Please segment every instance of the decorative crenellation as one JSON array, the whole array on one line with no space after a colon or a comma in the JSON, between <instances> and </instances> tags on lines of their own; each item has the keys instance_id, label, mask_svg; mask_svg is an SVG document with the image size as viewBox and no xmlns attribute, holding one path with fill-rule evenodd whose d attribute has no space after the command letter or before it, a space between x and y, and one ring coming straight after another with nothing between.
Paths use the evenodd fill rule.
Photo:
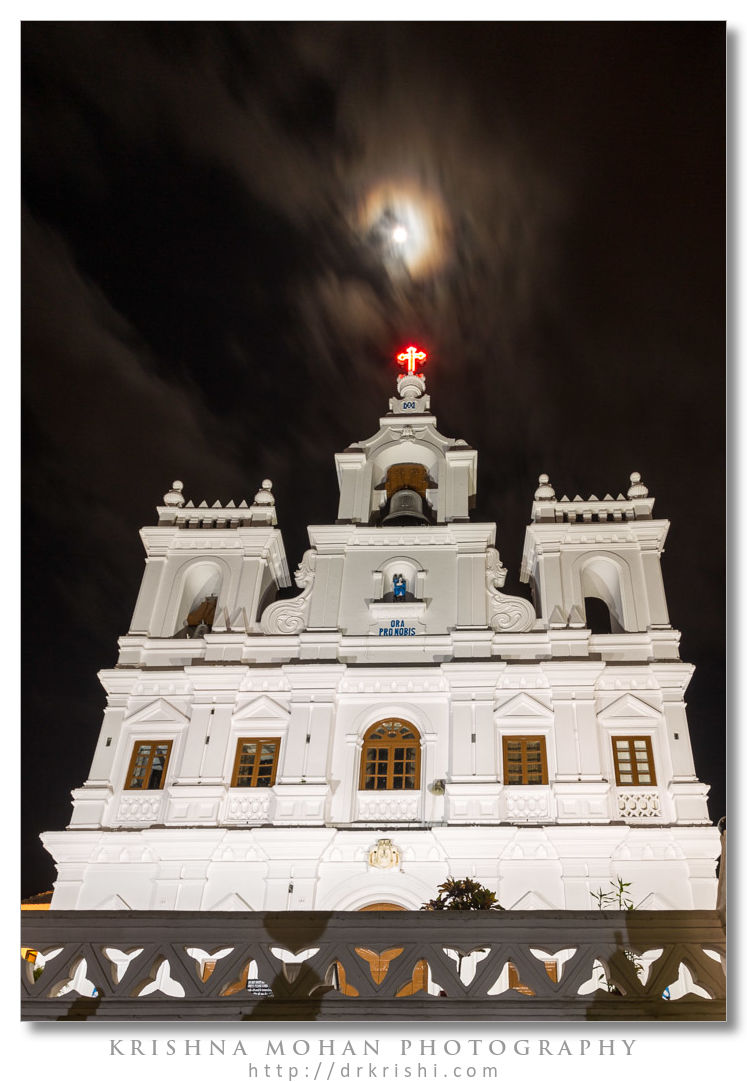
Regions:
<instances>
[{"instance_id":1,"label":"decorative crenellation","mask_svg":"<svg viewBox=\"0 0 747 1082\"><path fill-rule=\"evenodd\" d=\"M157 507L159 525L176 526L183 529L233 529L244 526L276 526L275 500L272 490L272 480L264 479L250 506L244 498L238 505L231 499L225 506L216 500L210 507L204 499L198 506L191 500L185 501L183 481L175 480L170 490L163 496L163 505Z\"/></svg>"},{"instance_id":2,"label":"decorative crenellation","mask_svg":"<svg viewBox=\"0 0 747 1082\"><path fill-rule=\"evenodd\" d=\"M634 471L630 476L631 483L626 495L620 492L616 497L608 493L601 499L593 494L586 498L576 494L571 500L566 494L557 499L548 475L544 473L539 475L539 485L535 492L532 510L533 521L550 521L576 523L613 522L647 519L652 517L654 498L648 496L648 488L642 482L640 473Z\"/></svg>"}]
</instances>

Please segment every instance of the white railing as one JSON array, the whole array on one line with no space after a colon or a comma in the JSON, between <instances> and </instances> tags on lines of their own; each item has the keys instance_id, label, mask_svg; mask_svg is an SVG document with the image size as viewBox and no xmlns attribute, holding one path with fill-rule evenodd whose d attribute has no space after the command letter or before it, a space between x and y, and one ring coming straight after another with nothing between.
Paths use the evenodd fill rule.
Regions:
<instances>
[{"instance_id":1,"label":"white railing","mask_svg":"<svg viewBox=\"0 0 747 1082\"><path fill-rule=\"evenodd\" d=\"M307 1020L462 1019L471 1020L723 1020L725 1016L725 931L718 911L356 912L289 912L221 913L51 910L22 913L22 1018L26 1020Z\"/></svg>"}]
</instances>

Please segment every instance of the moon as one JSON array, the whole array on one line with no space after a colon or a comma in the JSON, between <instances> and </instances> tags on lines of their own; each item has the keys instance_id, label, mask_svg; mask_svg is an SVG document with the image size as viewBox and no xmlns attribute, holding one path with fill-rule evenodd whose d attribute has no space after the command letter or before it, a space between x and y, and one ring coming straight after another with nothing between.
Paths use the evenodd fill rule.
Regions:
<instances>
[{"instance_id":1,"label":"moon","mask_svg":"<svg viewBox=\"0 0 747 1082\"><path fill-rule=\"evenodd\" d=\"M357 228L366 240L375 245L390 273L395 277L404 271L415 280L431 276L441 269L447 260L449 235L448 216L440 198L417 183L385 181L380 183L368 191L363 198L358 213Z\"/></svg>"}]
</instances>

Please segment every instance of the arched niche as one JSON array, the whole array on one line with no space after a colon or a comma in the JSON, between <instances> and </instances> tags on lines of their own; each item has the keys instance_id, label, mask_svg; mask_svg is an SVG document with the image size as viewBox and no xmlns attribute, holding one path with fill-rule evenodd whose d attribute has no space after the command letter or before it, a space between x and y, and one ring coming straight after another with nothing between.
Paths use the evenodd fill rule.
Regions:
<instances>
[{"instance_id":1,"label":"arched niche","mask_svg":"<svg viewBox=\"0 0 747 1082\"><path fill-rule=\"evenodd\" d=\"M629 599L631 595L630 572L628 564L610 554L589 556L579 567L580 591L583 599L594 598L604 603L609 613L609 632L614 633L637 630L634 626L632 607Z\"/></svg>"},{"instance_id":2,"label":"arched niche","mask_svg":"<svg viewBox=\"0 0 747 1082\"><path fill-rule=\"evenodd\" d=\"M395 576L401 576L405 586L404 601L423 600L423 592L425 577L425 571L418 561L409 556L397 556L387 560L374 571L374 580L372 594L374 600L390 602L395 600Z\"/></svg>"},{"instance_id":3,"label":"arched niche","mask_svg":"<svg viewBox=\"0 0 747 1082\"><path fill-rule=\"evenodd\" d=\"M221 566L215 561L200 560L190 563L184 568L181 576L179 600L173 634L179 637L191 636L201 620L212 628L212 617L210 610L215 614L223 583L223 574ZM200 618L193 629L185 627L191 613ZM209 601L213 598L217 599L213 606Z\"/></svg>"}]
</instances>

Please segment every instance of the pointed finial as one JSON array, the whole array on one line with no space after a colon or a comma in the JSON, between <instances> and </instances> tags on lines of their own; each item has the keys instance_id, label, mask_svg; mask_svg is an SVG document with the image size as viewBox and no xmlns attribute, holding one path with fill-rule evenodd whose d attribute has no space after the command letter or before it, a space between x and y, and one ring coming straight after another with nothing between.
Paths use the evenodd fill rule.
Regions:
<instances>
[{"instance_id":1,"label":"pointed finial","mask_svg":"<svg viewBox=\"0 0 747 1082\"><path fill-rule=\"evenodd\" d=\"M534 497L535 500L555 500L555 492L550 483L548 474L542 473L538 477L539 486L535 492Z\"/></svg>"},{"instance_id":2,"label":"pointed finial","mask_svg":"<svg viewBox=\"0 0 747 1082\"><path fill-rule=\"evenodd\" d=\"M271 506L275 504L275 499L272 493L272 481L268 479L263 480L259 489L255 495L253 501L253 505L266 506Z\"/></svg>"},{"instance_id":3,"label":"pointed finial","mask_svg":"<svg viewBox=\"0 0 747 1082\"><path fill-rule=\"evenodd\" d=\"M163 496L163 501L165 506L178 507L184 506L185 501L182 492L184 483L179 480L173 480L171 489Z\"/></svg>"},{"instance_id":4,"label":"pointed finial","mask_svg":"<svg viewBox=\"0 0 747 1082\"><path fill-rule=\"evenodd\" d=\"M248 521L251 525L262 526L274 526L278 523L275 509L275 498L272 492L272 480L265 479L256 493L249 511Z\"/></svg>"},{"instance_id":5,"label":"pointed finial","mask_svg":"<svg viewBox=\"0 0 747 1082\"><path fill-rule=\"evenodd\" d=\"M627 493L628 499L645 498L648 496L648 488L642 483L640 473L634 471L630 476L631 485Z\"/></svg>"}]
</instances>

